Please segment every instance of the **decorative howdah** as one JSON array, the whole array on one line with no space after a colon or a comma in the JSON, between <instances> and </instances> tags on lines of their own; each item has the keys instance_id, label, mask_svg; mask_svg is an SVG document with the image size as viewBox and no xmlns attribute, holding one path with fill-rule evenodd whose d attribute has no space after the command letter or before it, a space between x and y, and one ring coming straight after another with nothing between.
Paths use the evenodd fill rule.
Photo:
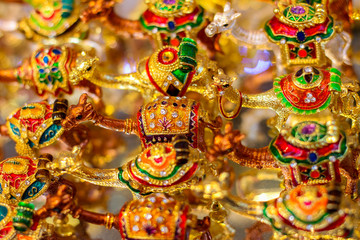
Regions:
<instances>
[{"instance_id":1,"label":"decorative howdah","mask_svg":"<svg viewBox=\"0 0 360 240\"><path fill-rule=\"evenodd\" d=\"M274 157L282 166L286 166L289 168L293 185L296 186L299 184L320 184L332 181L341 182L340 171L340 161L344 158L348 148L346 144L346 137L344 133L338 131L334 132L334 127L330 125L323 125L316 122L308 122L301 122L283 135L280 135L273 140L270 145L269 148Z\"/></svg>"},{"instance_id":2,"label":"decorative howdah","mask_svg":"<svg viewBox=\"0 0 360 240\"><path fill-rule=\"evenodd\" d=\"M273 229L281 235L294 236L303 236L323 238L327 238L336 237L344 239L352 237L356 227L352 221L355 216L349 212L341 210L341 206L354 206L349 199L342 196L339 188L320 186L299 186L290 191L282 193L279 198L272 202L265 204L264 215L272 225Z\"/></svg>"},{"instance_id":3,"label":"decorative howdah","mask_svg":"<svg viewBox=\"0 0 360 240\"><path fill-rule=\"evenodd\" d=\"M196 58L197 48L196 42L189 38L184 38L179 48L170 46L165 47L156 52L155 54L151 55L146 64L146 71L148 78L158 91L165 95L176 96L183 96L189 86L194 75L197 64Z\"/></svg>"},{"instance_id":4,"label":"decorative howdah","mask_svg":"<svg viewBox=\"0 0 360 240\"><path fill-rule=\"evenodd\" d=\"M1 200L6 203L15 204L21 201L29 202L37 198L46 191L50 183L48 179L45 178L43 181L37 180L36 176L37 170L37 166L38 162L28 157L23 157L19 156L3 160L0 164L0 184Z\"/></svg>"},{"instance_id":5,"label":"decorative howdah","mask_svg":"<svg viewBox=\"0 0 360 240\"><path fill-rule=\"evenodd\" d=\"M186 158L186 162L181 164L177 159L180 153L175 153L175 147L171 144L155 144L142 152L139 157L134 160L130 161L119 169L119 180L124 183L134 192L143 195L147 195L153 192L170 192L177 191L188 188L193 184L197 184L203 177L203 163L195 151L192 151L190 156Z\"/></svg>"},{"instance_id":6,"label":"decorative howdah","mask_svg":"<svg viewBox=\"0 0 360 240\"><path fill-rule=\"evenodd\" d=\"M325 65L326 61L324 49L324 44L332 38L335 32L334 25L332 17L327 15L326 11L321 4L314 7L305 3L300 3L295 5L291 5L283 10L277 9L275 10L276 15L266 23L265 28L266 33L268 34L269 40L280 45L281 53L284 64L289 65L306 65L310 64L320 66Z\"/></svg>"},{"instance_id":7,"label":"decorative howdah","mask_svg":"<svg viewBox=\"0 0 360 240\"><path fill-rule=\"evenodd\" d=\"M39 149L48 146L57 141L64 131L64 129L59 125L55 124L52 117L53 113L53 107L49 104L45 102L40 102L36 103L29 104L17 110L7 118L6 124L9 131L8 132L9 136L17 143L17 148L19 152L26 151L27 148L35 149Z\"/></svg>"},{"instance_id":8,"label":"decorative howdah","mask_svg":"<svg viewBox=\"0 0 360 240\"><path fill-rule=\"evenodd\" d=\"M198 145L199 111L200 104L187 98L163 97L158 100L145 105L141 109L138 114L138 122L139 134L144 147L147 147L157 142L165 142L170 141L175 135L184 134L195 149Z\"/></svg>"},{"instance_id":9,"label":"decorative howdah","mask_svg":"<svg viewBox=\"0 0 360 240\"><path fill-rule=\"evenodd\" d=\"M274 83L274 91L277 97L285 107L289 108L293 111L300 114L313 114L328 108L331 101L331 92L341 92L341 81L340 79L341 73L335 69L323 70L308 66L299 70L295 73L286 76L275 78Z\"/></svg>"},{"instance_id":10,"label":"decorative howdah","mask_svg":"<svg viewBox=\"0 0 360 240\"><path fill-rule=\"evenodd\" d=\"M71 37L84 38L87 28L81 24L80 17L80 8L76 0L58 0L48 1L28 0L27 2L32 5L33 9L28 17L19 22L19 29L24 32L26 37L37 41L52 38L59 40L64 38L64 36Z\"/></svg>"},{"instance_id":11,"label":"decorative howdah","mask_svg":"<svg viewBox=\"0 0 360 240\"><path fill-rule=\"evenodd\" d=\"M99 102L101 97L101 89L86 80L92 77L95 71L95 64L98 60L98 58L89 56L86 52L83 51L79 52L70 47L52 45L48 46L42 47L33 52L31 57L23 60L22 64L16 68L10 69L0 69L0 82L8 83L17 82L22 85L32 87L39 96L46 97L50 95L57 97L62 94L71 94L76 86L86 89L94 96L96 101Z\"/></svg>"},{"instance_id":12,"label":"decorative howdah","mask_svg":"<svg viewBox=\"0 0 360 240\"><path fill-rule=\"evenodd\" d=\"M140 201L136 200L129 202L123 206L119 213L119 228L122 238L130 240L131 239L174 239L179 240L186 239L186 230L189 212L189 206L182 203L172 198L167 198L163 195L152 195ZM150 209L147 207L149 204L153 207Z\"/></svg>"}]
</instances>

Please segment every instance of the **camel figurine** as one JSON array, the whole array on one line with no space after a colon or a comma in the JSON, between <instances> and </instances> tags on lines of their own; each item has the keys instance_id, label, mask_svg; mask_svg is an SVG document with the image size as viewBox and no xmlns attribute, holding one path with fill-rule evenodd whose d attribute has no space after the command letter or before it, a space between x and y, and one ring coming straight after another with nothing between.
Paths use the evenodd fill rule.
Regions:
<instances>
[{"instance_id":1,"label":"camel figurine","mask_svg":"<svg viewBox=\"0 0 360 240\"><path fill-rule=\"evenodd\" d=\"M71 42L71 39L83 39L87 34L88 28L80 19L81 11L82 7L78 0L68 0L64 1L60 0L50 0L44 1L34 0L30 0L25 2L30 4L33 8L29 16L21 20L18 24L19 30L23 32L26 38L36 41L49 44L49 43L54 44L54 39L57 44L67 42Z\"/></svg>"},{"instance_id":2,"label":"camel figurine","mask_svg":"<svg viewBox=\"0 0 360 240\"><path fill-rule=\"evenodd\" d=\"M66 212L83 221L98 225L104 226L108 229L117 229L121 235L121 239L127 240L136 239L164 239L183 240L194 239L189 236L196 236L203 240L212 240L210 231L212 224L208 215L201 220L192 212L189 204L179 201L165 194L154 194L147 196L140 200L133 200L125 203L118 214L106 213L99 213L86 210L75 203L73 194L63 192L49 197L42 212L51 213L56 214L55 209L61 212ZM35 214L31 214L33 211L30 206L26 206L16 208L17 214L14 218L15 221L25 211L31 212L26 216L30 223L38 217L42 220L46 218L46 214L40 215L37 210ZM21 231L25 231L30 229L30 224L22 224ZM17 229L19 227L13 226Z\"/></svg>"},{"instance_id":3,"label":"camel figurine","mask_svg":"<svg viewBox=\"0 0 360 240\"><path fill-rule=\"evenodd\" d=\"M68 107L68 102L64 99L56 99L54 104L50 104L45 101L26 104L26 105L17 109L11 113L7 119L5 124L0 125L0 132L1 136L7 136L16 142L15 148L18 154L23 156L38 157L40 149L51 145L59 141L61 141L71 148L74 146L78 145L84 148L88 142L88 129L84 126L80 126L67 131L60 125L61 119L65 117Z\"/></svg>"},{"instance_id":4,"label":"camel figurine","mask_svg":"<svg viewBox=\"0 0 360 240\"><path fill-rule=\"evenodd\" d=\"M171 46L166 46L156 51L151 55L138 63L137 71L132 73L114 76L97 72L88 80L99 86L111 88L136 91L140 93L146 102L150 102L159 97L166 96L175 96L180 97L187 95L195 94L200 101L205 108L214 116L218 113L217 96L219 95L233 102L237 102L240 97L239 93L231 85L235 78L225 77L213 81L213 75L224 75L222 69L218 68L216 62L212 61L202 54L198 52L197 44L193 39L187 38L183 38L179 47ZM227 90L222 90L224 85ZM225 111L222 115L227 116Z\"/></svg>"},{"instance_id":5,"label":"camel figurine","mask_svg":"<svg viewBox=\"0 0 360 240\"><path fill-rule=\"evenodd\" d=\"M34 209L26 209L32 201L42 196L46 196L48 198L56 193L65 192L69 194L75 194L76 189L72 183L62 177L57 173L48 169L46 166L54 160L51 154L44 154L36 158L24 156L18 156L5 159L0 162L0 182L1 190L0 201L1 221L0 226L2 234L2 238L9 239L18 239L31 237L39 240L41 236L48 237L43 239L51 239L52 235L57 234L50 230L46 231L49 225L42 218L56 215L59 219L63 219L65 214L55 212L51 205L46 204L35 212ZM30 221L27 221L23 218L30 215L24 213L22 217L17 216L17 210L28 210L36 217ZM30 227L32 225L28 232L21 231L21 229ZM61 222L65 225L65 220Z\"/></svg>"},{"instance_id":6,"label":"camel figurine","mask_svg":"<svg viewBox=\"0 0 360 240\"><path fill-rule=\"evenodd\" d=\"M217 43L217 38L213 39L207 38L204 32L204 27L207 25L206 14L204 10L201 6L197 5L195 0L185 1L178 0L170 1L155 0L145 1L148 7L146 11L141 16L139 20L133 20L125 19L117 15L114 9L115 1L109 0L91 0L87 8L82 14L82 20L85 22L95 19L99 20L112 31L116 34L130 36L134 38L152 38L156 45L156 49L160 49L164 46L169 45L178 46L184 37L196 39L207 48L211 55L220 50L220 48Z\"/></svg>"},{"instance_id":7,"label":"camel figurine","mask_svg":"<svg viewBox=\"0 0 360 240\"><path fill-rule=\"evenodd\" d=\"M221 127L222 122L219 116L214 120L210 120L202 108L199 103L186 97L175 97L165 96L157 99L142 106L139 110L135 119L116 119L105 116L95 110L92 104L87 102L87 94L83 94L80 98L78 104L70 106L66 117L62 121L61 125L66 129L70 129L77 126L83 122L91 121L96 125L108 129L129 134L136 134L140 139L144 149L158 142L171 142L173 138L179 135L185 135L193 148L197 148L203 151L206 149L205 135L206 133L205 128L215 132Z\"/></svg>"},{"instance_id":8,"label":"camel figurine","mask_svg":"<svg viewBox=\"0 0 360 240\"><path fill-rule=\"evenodd\" d=\"M57 97L66 94L72 94L74 87L85 88L89 92L96 102L100 104L101 100L101 88L86 80L91 78L95 70L95 65L99 58L89 56L85 51L78 52L69 47L53 45L55 46L48 46L37 49L30 58L24 59L22 64L16 68L0 70L0 82L7 83L18 83L32 87L37 95L42 96L48 95Z\"/></svg>"},{"instance_id":9,"label":"camel figurine","mask_svg":"<svg viewBox=\"0 0 360 240\"><path fill-rule=\"evenodd\" d=\"M239 131L233 131L231 123L226 126L224 135L220 133L215 136L214 143L207 151L207 159L214 160L219 156L225 155L231 160L240 165L253 168L264 169L281 169L286 189L290 189L300 185L316 185L330 183L328 182L344 183L345 189L345 193L355 198L357 197L357 189L359 174L357 168L357 160L359 156L359 150L357 146L351 146L349 142L351 138L346 135L344 131L340 130L340 125L333 119L331 115L320 115L316 118L308 119L307 120L291 119L289 126L284 127L280 133L274 137L269 145L259 149L247 147L241 144L242 136Z\"/></svg>"},{"instance_id":10,"label":"camel figurine","mask_svg":"<svg viewBox=\"0 0 360 240\"><path fill-rule=\"evenodd\" d=\"M272 50L276 58L277 74L280 75L286 73L286 70L298 66L310 65L319 66L323 66L327 64L326 56L331 60L331 66L340 70L343 64L351 65L350 59L347 53L350 47L351 41L351 36L346 32L341 29L331 16L328 15L322 4L317 4L313 6L306 3L299 3L291 5L285 8L280 6L274 10L275 16L266 23L264 29L253 31L246 30L236 24L235 22L239 14L232 10L229 3L224 7L224 12L216 14L213 22L208 25L205 31L209 37L213 36L218 33L227 32L237 40L245 45ZM302 18L303 14L306 17Z\"/></svg>"},{"instance_id":11,"label":"camel figurine","mask_svg":"<svg viewBox=\"0 0 360 240\"><path fill-rule=\"evenodd\" d=\"M241 98L240 102L242 107L261 109L270 109L276 112L277 116L271 121L271 125L276 131L280 132L290 115L306 116L311 117L312 115L327 111L338 116L341 116L352 120L352 124L351 128L352 134L357 134L359 130L359 99L357 92L359 88L358 84L354 82L344 83L342 81L343 77L341 72L335 68L323 69L312 66L306 66L292 73L276 77L273 82L273 88L265 92L257 94L249 94L241 93ZM219 74L213 79L220 78L228 78L223 74Z\"/></svg>"},{"instance_id":12,"label":"camel figurine","mask_svg":"<svg viewBox=\"0 0 360 240\"><path fill-rule=\"evenodd\" d=\"M359 210L358 202L343 194L342 187L338 184L316 185L300 185L292 189L282 191L279 197L269 201L263 202L251 201L232 195L230 191L224 186L224 180L208 180L202 185L194 186L192 189L199 194L209 198L216 199L227 209L249 218L257 220L262 223L257 225L258 228L267 231L263 226L265 224L272 228L274 239L329 239L333 238L340 239L359 239L358 226L359 218L357 214ZM247 240L252 238L261 239L263 232L257 235L247 236ZM219 179L226 179L223 175L227 173L222 173Z\"/></svg>"}]
</instances>

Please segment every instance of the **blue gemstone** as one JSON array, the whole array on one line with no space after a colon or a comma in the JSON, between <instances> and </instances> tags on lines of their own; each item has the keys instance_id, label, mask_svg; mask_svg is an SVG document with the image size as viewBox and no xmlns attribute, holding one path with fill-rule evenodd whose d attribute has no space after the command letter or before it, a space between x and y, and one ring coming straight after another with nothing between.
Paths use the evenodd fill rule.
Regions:
<instances>
[{"instance_id":1,"label":"blue gemstone","mask_svg":"<svg viewBox=\"0 0 360 240\"><path fill-rule=\"evenodd\" d=\"M55 67L50 70L53 72L59 71L58 70L58 68Z\"/></svg>"},{"instance_id":2,"label":"blue gemstone","mask_svg":"<svg viewBox=\"0 0 360 240\"><path fill-rule=\"evenodd\" d=\"M297 31L297 36L296 34L298 41L303 42L305 41L306 37L305 33L303 31L299 31L298 33Z\"/></svg>"},{"instance_id":3,"label":"blue gemstone","mask_svg":"<svg viewBox=\"0 0 360 240\"><path fill-rule=\"evenodd\" d=\"M39 69L40 74L44 73L45 72L44 69Z\"/></svg>"},{"instance_id":4,"label":"blue gemstone","mask_svg":"<svg viewBox=\"0 0 360 240\"><path fill-rule=\"evenodd\" d=\"M50 75L49 76L48 74L48 79L51 83L52 79Z\"/></svg>"},{"instance_id":5,"label":"blue gemstone","mask_svg":"<svg viewBox=\"0 0 360 240\"><path fill-rule=\"evenodd\" d=\"M58 49L53 49L52 52L57 55L60 55L61 53L62 52Z\"/></svg>"},{"instance_id":6,"label":"blue gemstone","mask_svg":"<svg viewBox=\"0 0 360 240\"><path fill-rule=\"evenodd\" d=\"M311 152L310 154L309 152L308 159L312 162L316 162L318 158L316 153Z\"/></svg>"},{"instance_id":7,"label":"blue gemstone","mask_svg":"<svg viewBox=\"0 0 360 240\"><path fill-rule=\"evenodd\" d=\"M168 23L168 27L171 31L175 30L175 23L173 21L169 21Z\"/></svg>"},{"instance_id":8,"label":"blue gemstone","mask_svg":"<svg viewBox=\"0 0 360 240\"><path fill-rule=\"evenodd\" d=\"M47 65L49 61L49 59L46 55L43 59L43 60Z\"/></svg>"}]
</instances>

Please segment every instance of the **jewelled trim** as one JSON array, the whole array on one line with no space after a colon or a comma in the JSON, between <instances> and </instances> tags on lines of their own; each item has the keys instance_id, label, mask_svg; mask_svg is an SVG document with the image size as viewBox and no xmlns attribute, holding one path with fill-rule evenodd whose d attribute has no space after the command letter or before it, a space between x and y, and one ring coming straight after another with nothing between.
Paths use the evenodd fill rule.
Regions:
<instances>
[{"instance_id":1,"label":"jewelled trim","mask_svg":"<svg viewBox=\"0 0 360 240\"><path fill-rule=\"evenodd\" d=\"M35 103L29 104L21 108L14 111L7 119L6 125L9 131L9 136L18 144L23 145L27 145L31 148L35 148L39 149L50 145L57 141L64 131L64 129L59 125L54 124L52 117L52 106L43 101L39 103Z\"/></svg>"},{"instance_id":2,"label":"jewelled trim","mask_svg":"<svg viewBox=\"0 0 360 240\"><path fill-rule=\"evenodd\" d=\"M185 239L186 225L189 210L188 206L180 203L172 198L162 194L153 194L139 200L134 200L125 204L119 214L119 229L123 239L155 239L162 240Z\"/></svg>"},{"instance_id":3,"label":"jewelled trim","mask_svg":"<svg viewBox=\"0 0 360 240\"><path fill-rule=\"evenodd\" d=\"M290 201L289 191L285 191L281 193L280 197L272 202L264 204L264 209L263 213L264 215L272 225L273 229L285 235L288 235L296 232L301 236L316 237L318 232L320 237L322 233L326 232L327 235L342 237L350 237L352 230L346 228L346 222L349 216L345 213L341 211L337 211L331 214L324 209L321 211L317 211L310 214L300 213L296 214L288 207L294 205ZM324 199L325 201L319 202L323 208L327 208L328 201ZM324 198L329 196L325 193L321 194L325 194ZM309 218L313 218L313 220L308 220ZM301 209L296 209L294 210L298 211ZM294 190L290 190L290 192Z\"/></svg>"},{"instance_id":4,"label":"jewelled trim","mask_svg":"<svg viewBox=\"0 0 360 240\"><path fill-rule=\"evenodd\" d=\"M318 24L312 27L302 29L306 37L300 41L297 37L297 33L299 32L299 28L289 26L283 23L276 17L274 17L265 24L265 30L268 36L269 40L275 43L279 43L281 41L299 43L306 43L313 40L316 40L317 37L320 37L321 41L328 41L333 36L335 32L333 26L333 19L329 16L327 20L323 24Z\"/></svg>"},{"instance_id":5,"label":"jewelled trim","mask_svg":"<svg viewBox=\"0 0 360 240\"><path fill-rule=\"evenodd\" d=\"M348 148L346 144L346 139L345 135L342 131L340 135L338 141L319 148L310 149L302 148L294 146L285 140L285 138L281 135L272 140L269 146L269 149L273 156L280 162L287 165L294 161L298 164L305 165L315 165L324 162L338 159L342 159L346 155Z\"/></svg>"},{"instance_id":6,"label":"jewelled trim","mask_svg":"<svg viewBox=\"0 0 360 240\"><path fill-rule=\"evenodd\" d=\"M341 133L338 127L336 127L336 123L334 120L333 122L329 121L324 125L314 121L305 121L297 124L293 127L289 129L285 128L281 131L281 135L284 137L285 141L296 147L307 149L311 149L324 147L332 143L337 142ZM344 134L341 135L345 136Z\"/></svg>"},{"instance_id":7,"label":"jewelled trim","mask_svg":"<svg viewBox=\"0 0 360 240\"><path fill-rule=\"evenodd\" d=\"M173 32L176 33L184 31L189 26L192 28L200 27L205 23L204 18L204 11L202 7L198 7L191 13L187 14L183 16L172 18L158 16L154 13L149 10L145 11L140 18L140 21L145 30L151 33L156 28L158 32L168 34Z\"/></svg>"},{"instance_id":8,"label":"jewelled trim","mask_svg":"<svg viewBox=\"0 0 360 240\"><path fill-rule=\"evenodd\" d=\"M74 53L68 48L64 47L54 47L44 48L35 51L31 58L31 65L34 70L33 73L33 77L32 81L37 93L42 97L45 93L49 93L57 97L62 91L67 94L71 94L72 90L69 78L69 75Z\"/></svg>"},{"instance_id":9,"label":"jewelled trim","mask_svg":"<svg viewBox=\"0 0 360 240\"><path fill-rule=\"evenodd\" d=\"M150 56L145 65L147 75L150 81L158 91L165 95L176 96L183 96L186 92L187 89L190 84L195 72L197 47L195 42L192 39L184 38L179 47L169 46L165 46Z\"/></svg>"},{"instance_id":10,"label":"jewelled trim","mask_svg":"<svg viewBox=\"0 0 360 240\"><path fill-rule=\"evenodd\" d=\"M163 97L163 98L148 104L142 107L137 116L138 120L138 126L140 138L142 142L142 146L146 148L158 142L170 142L174 136L181 134L185 135L193 148L197 148L198 121L199 119L198 111L200 106L197 102L184 98L176 97Z\"/></svg>"},{"instance_id":11,"label":"jewelled trim","mask_svg":"<svg viewBox=\"0 0 360 240\"><path fill-rule=\"evenodd\" d=\"M296 86L292 80L292 74L275 78L273 85L274 87L274 91L277 97L286 108L290 108L295 113L304 115L313 114L324 110L328 108L330 104L331 100L331 91L337 91L340 89L335 86L331 77L332 73L328 71L322 70L323 79L319 85L310 89L305 87L301 88ZM341 80L340 83L336 83L341 85ZM336 77L333 77L334 80Z\"/></svg>"},{"instance_id":12,"label":"jewelled trim","mask_svg":"<svg viewBox=\"0 0 360 240\"><path fill-rule=\"evenodd\" d=\"M41 182L36 179L35 175L37 171L37 162L27 157L13 157L5 160L0 163L0 193L2 199L6 202L12 204L16 204L21 201L26 202L32 201L37 198L44 193L47 189L50 183L47 179L45 182Z\"/></svg>"}]
</instances>

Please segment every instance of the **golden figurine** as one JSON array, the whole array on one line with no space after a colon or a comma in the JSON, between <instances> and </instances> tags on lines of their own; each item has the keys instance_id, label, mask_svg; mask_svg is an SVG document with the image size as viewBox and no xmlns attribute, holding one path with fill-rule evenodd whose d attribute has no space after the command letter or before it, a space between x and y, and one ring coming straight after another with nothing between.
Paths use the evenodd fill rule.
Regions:
<instances>
[{"instance_id":1,"label":"golden figurine","mask_svg":"<svg viewBox=\"0 0 360 240\"><path fill-rule=\"evenodd\" d=\"M225 99L236 104L235 111L239 109L239 105L240 93L231 86L234 79L224 75L222 69L218 68L216 63L201 53L197 54L198 51L196 42L189 38L184 38L181 42L179 47L171 46L166 46L158 50L153 54L138 63L137 72L115 76L108 75L97 72L88 80L99 86L120 89L138 91L147 102L152 101L157 98L163 96L176 96L180 97L187 95L191 98L198 100L207 111L210 117L214 117L218 114L217 96L220 95ZM236 115L235 113L229 113L222 108L222 102L219 106L223 115L230 118ZM213 80L212 76L220 75L223 77Z\"/></svg>"},{"instance_id":2,"label":"golden figurine","mask_svg":"<svg viewBox=\"0 0 360 240\"><path fill-rule=\"evenodd\" d=\"M31 39L37 42L52 44L56 44L68 42L75 40L74 42L84 39L87 35L88 27L80 20L81 8L80 1L74 0L67 0L63 1L57 0L48 0L44 1L36 0L26 0L33 8L33 9L29 16L20 21L18 25L20 31L24 32L26 38Z\"/></svg>"},{"instance_id":3,"label":"golden figurine","mask_svg":"<svg viewBox=\"0 0 360 240\"><path fill-rule=\"evenodd\" d=\"M69 47L55 45L42 47L35 51L30 58L24 60L20 66L12 69L4 69L0 70L0 82L9 83L19 83L33 88L36 94L40 96L54 96L56 97L65 94L71 94L75 86L77 87L84 88L93 96L96 102L101 102L101 88L86 80L91 78L95 70L95 63L99 60L95 57L91 57L84 51L78 52Z\"/></svg>"},{"instance_id":4,"label":"golden figurine","mask_svg":"<svg viewBox=\"0 0 360 240\"><path fill-rule=\"evenodd\" d=\"M82 13L82 19L87 22L93 19L98 19L116 34L131 36L137 38L151 37L156 44L157 48L161 48L166 45L178 46L184 37L196 39L212 54L216 51L220 50L216 39L208 39L204 33L204 28L207 24L206 14L203 8L197 4L195 0L170 0L166 1L160 0L145 0L148 8L141 16L139 20L131 20L122 18L115 13L114 8L115 1L103 0L94 0L89 2L89 7Z\"/></svg>"},{"instance_id":5,"label":"golden figurine","mask_svg":"<svg viewBox=\"0 0 360 240\"><path fill-rule=\"evenodd\" d=\"M322 4L295 3L284 8L281 4L274 10L275 16L266 23L264 29L253 31L246 30L236 24L234 18L238 13L231 9L230 4L226 5L223 13L217 13L213 22L207 26L206 30L207 36L212 36L217 33L225 31L229 31L231 35L237 41L248 46L255 46L259 48L273 50L276 58L276 66L278 75L286 73L286 70L293 70L294 67L307 65L320 66L330 66L341 69L343 64L352 65L348 53L351 42L351 37L349 33L345 32L329 14Z\"/></svg>"},{"instance_id":6,"label":"golden figurine","mask_svg":"<svg viewBox=\"0 0 360 240\"><path fill-rule=\"evenodd\" d=\"M56 234L51 226L44 221L43 218L56 215L60 216L54 209L54 202L47 203L35 212L29 203L43 195L51 196L55 193L61 196L66 192L70 194L75 194L75 189L72 183L64 179L54 172L47 169L47 165L54 159L50 154L45 154L37 158L32 158L24 156L19 156L6 159L0 162L0 184L1 188L0 203L1 221L0 219L1 239L51 239L52 235ZM34 215L34 219L31 219L30 215ZM23 231L25 227L30 231Z\"/></svg>"},{"instance_id":7,"label":"golden figurine","mask_svg":"<svg viewBox=\"0 0 360 240\"><path fill-rule=\"evenodd\" d=\"M67 101L58 99L54 104L48 104L46 101L28 104L14 111L7 119L6 123L1 128L1 136L8 136L16 142L16 150L20 155L33 157L37 157L39 154L39 150L55 143L61 139L64 142L71 148L74 146L79 145L83 148L88 142L88 131L86 127L82 126L66 132L63 127L59 123L60 119L64 117L67 111Z\"/></svg>"},{"instance_id":8,"label":"golden figurine","mask_svg":"<svg viewBox=\"0 0 360 240\"><path fill-rule=\"evenodd\" d=\"M274 233L273 238L276 239L344 239L359 239L359 234L358 225L359 219L357 215L359 207L358 203L342 193L341 185L337 184L319 185L308 186L304 185L300 185L292 189L283 191L277 199L264 202L249 201L233 195L229 192L224 191L222 195L217 191L219 182L215 181L209 181L205 186L195 186L193 189L199 193L211 198L219 200L226 208L245 216L271 226ZM252 236L259 238L265 232L261 232L256 236Z\"/></svg>"}]
</instances>

